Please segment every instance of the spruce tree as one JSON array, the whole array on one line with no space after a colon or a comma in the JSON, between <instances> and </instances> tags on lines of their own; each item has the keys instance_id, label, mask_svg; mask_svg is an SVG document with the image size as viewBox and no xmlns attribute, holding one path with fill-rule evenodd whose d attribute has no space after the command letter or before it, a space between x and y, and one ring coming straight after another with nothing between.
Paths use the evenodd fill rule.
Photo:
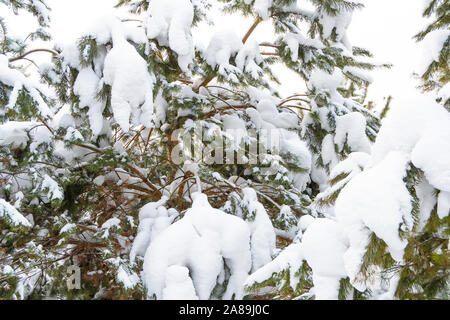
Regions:
<instances>
[{"instance_id":1,"label":"spruce tree","mask_svg":"<svg viewBox=\"0 0 450 320\"><path fill-rule=\"evenodd\" d=\"M350 0L311 0L312 12L298 7L295 0L149 0L119 0L118 6L126 6L135 17L127 20L111 15L99 20L74 43L45 50L52 56L51 62L38 67L42 83L35 84L20 67L34 53L27 50L26 42L8 37L6 19L0 20L3 34L0 74L0 171L0 262L0 297L15 299L54 297L64 299L231 299L254 298L264 292L267 298L329 297L373 297L370 273L377 268L401 268L396 296L415 299L409 281L413 263L428 272L430 260L438 267L417 280L426 283L441 276L446 264L442 228L448 219L444 214L448 192L445 180L434 181L427 162L419 157L409 168L401 155L390 155L386 164L397 163L391 174L401 193L400 205L416 214L421 199L433 195L437 203L427 226L418 228L417 219L402 211L402 224L393 221L385 230L402 228L401 238L393 244L357 220L353 225L365 230L353 233L368 247L355 248L344 223L339 222L339 212L346 218L345 189L370 169L369 154L381 124L365 97L372 78L366 72L380 66L370 63L371 53L350 43L346 33L351 17L363 5ZM213 6L220 6L224 14L237 13L254 20L240 36L230 29L215 33L206 49L195 45L192 35L196 27L204 27ZM275 62L299 74L307 90L284 97L274 87L278 81L272 70ZM0 1L14 11L28 10L37 16L42 28L48 27L49 17L44 1ZM272 22L275 38L259 44L252 37L254 30L266 20ZM340 254L350 247L362 263L363 279L353 263L353 274L346 270ZM442 280L426 291L424 297L442 296ZM414 253L414 240L421 244L418 233L426 243L423 256ZM397 263L403 241L407 241L404 266ZM50 38L45 29L37 30L28 39ZM429 119L430 126L441 113L436 105ZM388 295L392 287L379 286L377 295ZM80 288L70 282L80 269ZM385 148L379 147L379 162L384 164ZM314 252L327 252L323 262ZM391 173L389 164L378 169Z\"/></svg>"},{"instance_id":2,"label":"spruce tree","mask_svg":"<svg viewBox=\"0 0 450 320\"><path fill-rule=\"evenodd\" d=\"M331 170L327 187L314 199L313 206L320 212L325 213L325 218L302 217L299 222L299 233L295 242L284 250L270 263L251 275L245 284L249 292L262 287L273 287L276 298L287 299L297 298L342 299L448 299L448 247L450 206L448 170L449 154L449 133L450 117L445 89L448 84L448 2L430 1L423 16L430 16L436 11L436 20L415 38L421 40L434 30L438 30L438 36L429 38L425 45L437 48L439 59L431 61L424 66L425 73L421 74L422 86L426 91L438 89L434 97L414 95L415 101L410 104L400 105L389 111L370 153L360 152L351 153Z\"/></svg>"},{"instance_id":3,"label":"spruce tree","mask_svg":"<svg viewBox=\"0 0 450 320\"><path fill-rule=\"evenodd\" d=\"M437 99L443 102L447 109L450 109L450 98L448 82L450 81L450 73L448 69L449 64L450 34L449 36L450 14L450 4L444 0L431 0L427 2L422 16L431 20L424 30L414 36L417 41L424 41L426 46L429 46L434 55L430 61L425 61L425 66L418 72L422 82L421 88L426 91L436 90L438 92Z\"/></svg>"}]
</instances>

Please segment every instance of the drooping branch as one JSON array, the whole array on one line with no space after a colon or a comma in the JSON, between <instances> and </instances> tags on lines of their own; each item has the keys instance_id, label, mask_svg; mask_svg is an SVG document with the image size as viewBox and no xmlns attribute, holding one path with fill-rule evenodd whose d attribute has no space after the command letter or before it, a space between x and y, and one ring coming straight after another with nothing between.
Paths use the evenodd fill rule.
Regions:
<instances>
[{"instance_id":1,"label":"drooping branch","mask_svg":"<svg viewBox=\"0 0 450 320\"><path fill-rule=\"evenodd\" d=\"M38 52L45 52L50 53L53 55L58 55L59 53L53 50L49 49L35 49L28 51L21 55L20 56L9 59L9 62L14 62L18 60L20 60L24 58L30 54Z\"/></svg>"}]
</instances>

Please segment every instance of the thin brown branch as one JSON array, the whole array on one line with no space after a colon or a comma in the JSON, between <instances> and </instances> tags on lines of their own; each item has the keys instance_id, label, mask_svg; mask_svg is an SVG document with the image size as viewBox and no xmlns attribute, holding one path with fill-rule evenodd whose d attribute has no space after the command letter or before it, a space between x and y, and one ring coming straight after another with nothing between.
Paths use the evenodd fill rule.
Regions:
<instances>
[{"instance_id":1,"label":"thin brown branch","mask_svg":"<svg viewBox=\"0 0 450 320\"><path fill-rule=\"evenodd\" d=\"M9 62L13 62L24 58L28 55L32 53L39 52L45 52L50 53L54 55L58 55L58 52L54 51L55 50L45 49L34 49L25 53L20 56L13 58L9 59Z\"/></svg>"}]
</instances>

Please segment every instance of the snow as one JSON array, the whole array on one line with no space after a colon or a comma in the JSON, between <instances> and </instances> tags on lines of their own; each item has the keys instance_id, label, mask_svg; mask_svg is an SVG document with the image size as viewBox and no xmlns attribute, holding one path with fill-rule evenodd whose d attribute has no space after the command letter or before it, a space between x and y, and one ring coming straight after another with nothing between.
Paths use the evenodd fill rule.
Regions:
<instances>
[{"instance_id":1,"label":"snow","mask_svg":"<svg viewBox=\"0 0 450 320\"><path fill-rule=\"evenodd\" d=\"M302 34L299 31L295 33L291 32L287 33L284 37L284 41L285 41L291 53L291 60L295 62L296 61L298 60L298 55L299 47L300 45L308 47L311 47L320 50L324 48L326 48L325 47L321 41L317 39L313 39L307 38Z\"/></svg>"},{"instance_id":2,"label":"snow","mask_svg":"<svg viewBox=\"0 0 450 320\"><path fill-rule=\"evenodd\" d=\"M324 166L330 164L330 167L334 167L338 160L335 150L334 136L332 134L328 134L323 138L322 142L321 151L321 155L323 162Z\"/></svg>"},{"instance_id":3,"label":"snow","mask_svg":"<svg viewBox=\"0 0 450 320\"><path fill-rule=\"evenodd\" d=\"M254 11L264 20L270 19L269 18L269 8L270 8L272 4L272 0L255 0L254 3ZM245 1L248 2L248 0Z\"/></svg>"},{"instance_id":4,"label":"snow","mask_svg":"<svg viewBox=\"0 0 450 320\"><path fill-rule=\"evenodd\" d=\"M446 84L438 91L438 98L442 99L443 101L444 102L445 102L450 99L450 82Z\"/></svg>"},{"instance_id":5,"label":"snow","mask_svg":"<svg viewBox=\"0 0 450 320\"><path fill-rule=\"evenodd\" d=\"M117 272L117 280L123 285L125 289L131 289L135 287L139 282L139 278L137 274L127 272L123 266L120 266Z\"/></svg>"},{"instance_id":6,"label":"snow","mask_svg":"<svg viewBox=\"0 0 450 320\"><path fill-rule=\"evenodd\" d=\"M48 26L50 22L50 10L43 0L31 0L31 5L36 11L39 17L40 23L43 25Z\"/></svg>"},{"instance_id":7,"label":"snow","mask_svg":"<svg viewBox=\"0 0 450 320\"><path fill-rule=\"evenodd\" d=\"M213 68L218 67L218 73L228 78L228 72L239 72L240 70L230 64L230 58L235 55L240 51L243 46L242 42L234 31L230 30L219 30L213 35L207 48L204 54L205 59L208 64ZM231 78L229 79L233 80L237 81L237 79Z\"/></svg>"},{"instance_id":8,"label":"snow","mask_svg":"<svg viewBox=\"0 0 450 320\"><path fill-rule=\"evenodd\" d=\"M303 254L305 259L313 272L314 293L317 300L328 299L338 299L339 279L347 277L343 256L348 247L347 240L338 222L324 218L319 218L312 222L303 234L302 241Z\"/></svg>"},{"instance_id":9,"label":"snow","mask_svg":"<svg viewBox=\"0 0 450 320\"><path fill-rule=\"evenodd\" d=\"M290 284L293 289L295 289L298 283L298 279L296 279L295 275L300 268L304 259L303 256L302 245L299 243L293 243L287 247L272 261L267 264L261 268L252 273L246 280L244 284L245 287L250 287L257 283L261 283L270 278L275 274L282 272L284 270L290 270Z\"/></svg>"},{"instance_id":10,"label":"snow","mask_svg":"<svg viewBox=\"0 0 450 320\"><path fill-rule=\"evenodd\" d=\"M441 191L439 194L437 202L437 213L439 218L442 219L446 217L450 214L450 192Z\"/></svg>"},{"instance_id":11,"label":"snow","mask_svg":"<svg viewBox=\"0 0 450 320\"><path fill-rule=\"evenodd\" d=\"M259 65L263 62L263 58L260 52L258 42L254 41L247 41L238 53L236 57L236 65L241 71L249 73L254 79L258 79L262 74L262 70Z\"/></svg>"},{"instance_id":12,"label":"snow","mask_svg":"<svg viewBox=\"0 0 450 320\"><path fill-rule=\"evenodd\" d=\"M242 200L249 212L249 215L254 219L247 219L250 228L251 236L252 267L253 272L254 271L271 261L275 249L276 237L272 223L263 205L258 200L255 190L251 188L244 188L242 191L244 196Z\"/></svg>"},{"instance_id":13,"label":"snow","mask_svg":"<svg viewBox=\"0 0 450 320\"><path fill-rule=\"evenodd\" d=\"M256 106L256 109L247 107L246 112L256 129L261 130L261 134L267 139L266 146L268 150L277 151L286 154L291 154L297 158L296 165L306 170L304 173L289 173L289 178L299 190L304 190L309 180L309 174L312 162L312 157L310 152L306 143L300 139L299 135L293 131L287 129L299 128L299 120L296 114L288 112L278 112L276 103L270 99L262 98Z\"/></svg>"},{"instance_id":14,"label":"snow","mask_svg":"<svg viewBox=\"0 0 450 320\"><path fill-rule=\"evenodd\" d=\"M298 226L297 224L299 230L301 231L305 231L315 220L315 218L309 215L305 215L301 217L300 218L298 222Z\"/></svg>"},{"instance_id":15,"label":"snow","mask_svg":"<svg viewBox=\"0 0 450 320\"><path fill-rule=\"evenodd\" d=\"M302 141L296 133L282 129L280 130L281 146L281 152L290 154L295 156L297 159L295 164L299 167L305 170L304 172L290 172L289 175L295 187L302 191L306 188L307 184L310 180L309 176L310 170L312 163L312 157L307 145L306 142Z\"/></svg>"},{"instance_id":16,"label":"snow","mask_svg":"<svg viewBox=\"0 0 450 320\"><path fill-rule=\"evenodd\" d=\"M321 193L317 195L314 201L314 205L319 209L323 209L323 205L319 202L325 200L337 192L338 192L351 180L357 175L362 172L365 168L369 166L371 159L369 154L360 152L353 152L344 160L335 165L332 169L328 178L330 181L342 176L340 180L332 185L328 184L329 185L324 186Z\"/></svg>"},{"instance_id":17,"label":"snow","mask_svg":"<svg viewBox=\"0 0 450 320\"><path fill-rule=\"evenodd\" d=\"M78 95L80 100L79 105L80 109L85 107L89 107L88 115L91 128L93 135L95 136L99 135L102 130L103 124L103 111L105 107L105 103L97 99L97 94L99 90L99 85L100 79L91 67L87 67L80 70L74 85L74 93Z\"/></svg>"},{"instance_id":18,"label":"snow","mask_svg":"<svg viewBox=\"0 0 450 320\"><path fill-rule=\"evenodd\" d=\"M116 217L113 217L104 222L101 227L103 234L102 233L102 238L108 238L110 234L110 229L115 228L120 229L120 224L121 220Z\"/></svg>"},{"instance_id":19,"label":"snow","mask_svg":"<svg viewBox=\"0 0 450 320\"><path fill-rule=\"evenodd\" d=\"M337 95L336 89L339 87L343 80L343 76L341 71L339 69L335 68L332 74L328 73L328 72L321 69L315 68L311 74L309 81L309 85L317 89L326 91L330 93L332 97Z\"/></svg>"},{"instance_id":20,"label":"snow","mask_svg":"<svg viewBox=\"0 0 450 320\"><path fill-rule=\"evenodd\" d=\"M63 189L59 186L57 182L53 180L50 176L46 174L43 179L41 186L42 189L47 189L48 195L48 199L52 200L50 201L57 200L61 200L64 198Z\"/></svg>"},{"instance_id":21,"label":"snow","mask_svg":"<svg viewBox=\"0 0 450 320\"><path fill-rule=\"evenodd\" d=\"M435 195L435 189L430 185L425 177L416 187L415 189L419 202L419 210L420 208L418 223L418 230L422 230L425 226L429 219L432 211L434 209L437 202Z\"/></svg>"},{"instance_id":22,"label":"snow","mask_svg":"<svg viewBox=\"0 0 450 320\"><path fill-rule=\"evenodd\" d=\"M68 127L70 128L67 128L67 132L65 136L64 135L64 140L68 141L83 140L83 136L82 135L79 131L72 127Z\"/></svg>"},{"instance_id":23,"label":"snow","mask_svg":"<svg viewBox=\"0 0 450 320\"><path fill-rule=\"evenodd\" d=\"M372 83L374 80L372 76L365 71L361 69L354 67L349 66L345 66L343 69L343 73L348 73L359 78L364 81L368 83Z\"/></svg>"},{"instance_id":24,"label":"snow","mask_svg":"<svg viewBox=\"0 0 450 320\"><path fill-rule=\"evenodd\" d=\"M165 284L165 288L163 289L163 293L162 300L198 300L193 283L189 275L189 269L183 266L174 265L167 268Z\"/></svg>"},{"instance_id":25,"label":"snow","mask_svg":"<svg viewBox=\"0 0 450 320\"><path fill-rule=\"evenodd\" d=\"M192 208L187 211L182 219L176 222L160 233L150 244L145 254L144 261L144 280L148 293L148 297L162 298L166 281L167 269L171 266L176 265L188 268L197 296L201 299L208 299L217 282L217 278L224 272L224 262L230 270L230 276L224 296L224 300L233 298L240 299L243 295L242 285L251 267L250 232L246 223L241 219L235 216L229 215L217 209L212 208L208 202L206 195L196 193L194 197Z\"/></svg>"},{"instance_id":26,"label":"snow","mask_svg":"<svg viewBox=\"0 0 450 320\"><path fill-rule=\"evenodd\" d=\"M71 231L76 228L76 224L72 223L68 223L66 224L60 229L59 233L60 235L66 233L70 232Z\"/></svg>"},{"instance_id":27,"label":"snow","mask_svg":"<svg viewBox=\"0 0 450 320\"><path fill-rule=\"evenodd\" d=\"M410 155L412 163L417 167L423 170L428 181L436 188L445 191L450 192L450 113L440 105L435 102L433 98L425 95L415 95L403 101L394 102L392 110L384 121L373 148L373 158L375 163L380 161L392 150L400 150Z\"/></svg>"},{"instance_id":28,"label":"snow","mask_svg":"<svg viewBox=\"0 0 450 320\"><path fill-rule=\"evenodd\" d=\"M450 113L447 112L446 114L442 113L442 118L433 120L429 127L425 129L423 135L417 143L412 152L411 159L414 165L423 170L428 181L438 189L450 192Z\"/></svg>"},{"instance_id":29,"label":"snow","mask_svg":"<svg viewBox=\"0 0 450 320\"><path fill-rule=\"evenodd\" d=\"M238 115L232 115L226 114L221 117L224 129L225 129L227 138L233 141L234 145L234 149L237 151L241 143L248 135L246 127L245 121L241 119Z\"/></svg>"},{"instance_id":30,"label":"snow","mask_svg":"<svg viewBox=\"0 0 450 320\"><path fill-rule=\"evenodd\" d=\"M307 228L302 238L302 243L293 243L286 248L272 261L250 275L245 282L245 286L249 287L257 283L261 283L276 274L284 270L290 270L290 285L295 290L299 280L297 279L296 275L302 264L305 259L313 271L313 281L314 287L312 291L315 293L316 299L338 299L339 279L347 277L343 256L348 247L347 240L341 228L340 224L335 221L324 218L315 219L310 216L307 218L303 218L302 222L303 228Z\"/></svg>"},{"instance_id":31,"label":"snow","mask_svg":"<svg viewBox=\"0 0 450 320\"><path fill-rule=\"evenodd\" d=\"M277 105L271 100L267 99L263 99L256 105L256 109L259 113L260 119L259 121L259 117L251 117L257 128L271 129L276 128L282 128L286 129L293 128L298 128L298 124L299 120L297 116L290 112L279 112L277 109ZM250 110L252 109L247 109L247 114Z\"/></svg>"},{"instance_id":32,"label":"snow","mask_svg":"<svg viewBox=\"0 0 450 320\"><path fill-rule=\"evenodd\" d=\"M13 87L12 93L9 99L7 106L8 108L12 108L16 104L16 100L18 96L18 91L24 88L28 91L30 95L37 103L37 108L40 114L44 117L48 117L53 115L53 113L49 107L45 102L42 97L40 92L45 92L45 89L38 83L29 78L25 77L19 70L9 68L8 57L0 53L0 81L8 86Z\"/></svg>"},{"instance_id":33,"label":"snow","mask_svg":"<svg viewBox=\"0 0 450 320\"><path fill-rule=\"evenodd\" d=\"M96 62L96 71L89 67L85 68L80 67L76 49L66 45L63 54L67 63L81 70L77 79L74 89L80 98L80 107L89 106L88 116L93 134L97 136L102 130L104 104L96 99L96 95L101 87L101 81L111 86L111 105L115 120L120 126L124 132L128 132L130 125L130 117L132 125L143 125L151 128L153 117L153 79L148 70L147 63L127 40L130 35L130 30L126 28L122 22L113 16L107 16L102 19L99 25L92 27L88 33L100 43L112 40L113 46L104 59L104 63L99 58ZM103 67L103 78L99 80L97 69Z\"/></svg>"},{"instance_id":34,"label":"snow","mask_svg":"<svg viewBox=\"0 0 450 320\"><path fill-rule=\"evenodd\" d=\"M408 159L405 154L393 151L387 155L385 159L377 165L364 171L351 180L343 189L335 205L336 218L343 224L347 234L359 237L362 227L367 227L386 243L393 258L397 261L402 261L406 241L400 239L398 230L403 224L407 229L412 230L413 220L411 215L412 205L412 199L403 181L406 174Z\"/></svg>"},{"instance_id":35,"label":"snow","mask_svg":"<svg viewBox=\"0 0 450 320\"><path fill-rule=\"evenodd\" d=\"M25 147L29 139L27 132L39 124L35 122L15 121L9 121L0 125L0 145L5 146L10 145L17 148L21 148Z\"/></svg>"},{"instance_id":36,"label":"snow","mask_svg":"<svg viewBox=\"0 0 450 320\"><path fill-rule=\"evenodd\" d=\"M139 223L138 232L132 246L130 253L130 261L134 262L137 256L144 256L147 249L153 239L169 226L170 226L174 219L176 218L177 214L171 214L164 206L167 200L167 197L163 197L160 201L148 203L139 210Z\"/></svg>"},{"instance_id":37,"label":"snow","mask_svg":"<svg viewBox=\"0 0 450 320\"><path fill-rule=\"evenodd\" d=\"M0 219L5 219L6 221L14 226L19 226L28 227L28 228L32 226L30 222L13 206L7 202L3 199L0 198Z\"/></svg>"},{"instance_id":38,"label":"snow","mask_svg":"<svg viewBox=\"0 0 450 320\"><path fill-rule=\"evenodd\" d=\"M326 12L322 12L319 17L319 21L323 28L323 38L328 39L331 35L334 29L336 33L336 41L338 42L346 40L346 32L351 22L352 16L352 12L349 10L342 9L334 16L330 15Z\"/></svg>"},{"instance_id":39,"label":"snow","mask_svg":"<svg viewBox=\"0 0 450 320\"><path fill-rule=\"evenodd\" d=\"M338 151L342 151L346 142L351 151L367 152L368 154L370 151L370 142L366 134L366 119L361 113L357 112L352 112L336 118L336 131L334 141L338 147Z\"/></svg>"},{"instance_id":40,"label":"snow","mask_svg":"<svg viewBox=\"0 0 450 320\"><path fill-rule=\"evenodd\" d=\"M155 108L155 126L158 128L162 128L166 121L166 113L168 108L168 104L166 100L164 98L161 91L160 91L156 97L154 102Z\"/></svg>"},{"instance_id":41,"label":"snow","mask_svg":"<svg viewBox=\"0 0 450 320\"><path fill-rule=\"evenodd\" d=\"M190 31L194 16L194 9L190 0L152 0L149 5L148 11L147 30L147 36L151 39L157 39L160 46L168 46L178 54L178 63L182 72L188 72L188 67L194 57L194 47L192 37Z\"/></svg>"},{"instance_id":42,"label":"snow","mask_svg":"<svg viewBox=\"0 0 450 320\"><path fill-rule=\"evenodd\" d=\"M419 75L423 75L426 71L431 63L435 62L439 62L440 55L443 48L444 44L448 39L450 35L450 31L445 29L440 29L429 32L421 42L422 54L422 58L417 67L417 71Z\"/></svg>"},{"instance_id":43,"label":"snow","mask_svg":"<svg viewBox=\"0 0 450 320\"><path fill-rule=\"evenodd\" d=\"M146 37L145 33L142 28L137 28L130 24L124 23L119 23L118 18L111 14L106 14L99 17L94 24L90 25L85 33L95 39L98 44L105 45L113 39L115 31L112 29L119 27L125 39L133 41L135 43L147 43ZM114 25L117 27L112 27Z\"/></svg>"}]
</instances>

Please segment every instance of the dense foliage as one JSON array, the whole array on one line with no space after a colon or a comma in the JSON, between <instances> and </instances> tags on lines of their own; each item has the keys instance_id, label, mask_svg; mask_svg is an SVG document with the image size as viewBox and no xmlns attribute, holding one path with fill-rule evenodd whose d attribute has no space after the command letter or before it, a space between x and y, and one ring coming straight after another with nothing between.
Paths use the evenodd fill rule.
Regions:
<instances>
[{"instance_id":1,"label":"dense foliage","mask_svg":"<svg viewBox=\"0 0 450 320\"><path fill-rule=\"evenodd\" d=\"M16 15L26 10L36 16L41 27L22 40L9 36L6 16L0 23L0 299L39 299L50 297L65 299L233 299L262 297L278 299L309 298L325 299L350 298L448 299L448 248L450 197L450 116L448 111L448 1L431 0L424 14L436 18L416 39L421 40L439 31L447 37L440 45L438 59L431 62L422 76L424 90L438 90L437 102L389 111L384 123L366 96L371 82L370 69L390 67L373 63L370 51L353 45L346 33L352 17L363 6L359 2L343 0L309 0L313 10L305 10L293 0L120 0L118 5L127 7L136 19L102 18L74 44L30 51L27 43L36 39L49 40L50 10L43 0L0 0L0 5ZM213 35L206 49L195 44L192 35L200 28L208 28L210 13L219 7L226 14L240 14L255 21L240 35L226 29ZM280 65L297 73L303 81L292 95L282 96L276 89L279 82L272 69ZM52 54L51 62L39 66L39 83L22 68L37 50ZM261 23L273 24L273 33L264 44L252 40L252 33ZM80 288L70 287L72 265L81 269Z\"/></svg>"}]
</instances>

